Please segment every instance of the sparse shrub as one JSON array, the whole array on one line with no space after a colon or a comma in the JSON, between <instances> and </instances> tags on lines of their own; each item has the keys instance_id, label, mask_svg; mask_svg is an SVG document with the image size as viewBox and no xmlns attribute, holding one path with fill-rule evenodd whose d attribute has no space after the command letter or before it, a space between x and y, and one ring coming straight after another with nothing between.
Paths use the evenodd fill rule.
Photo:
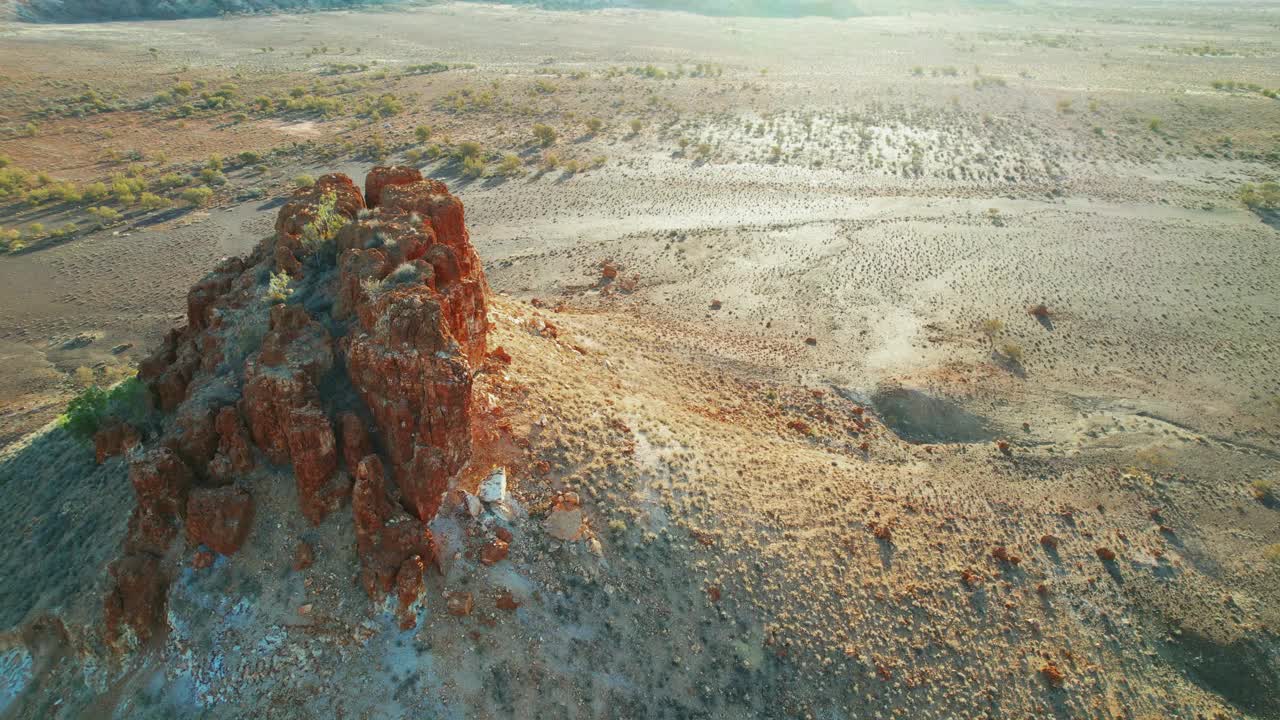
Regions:
<instances>
[{"instance_id":1,"label":"sparse shrub","mask_svg":"<svg viewBox=\"0 0 1280 720\"><path fill-rule=\"evenodd\" d=\"M433 130L428 126L419 126L415 128L415 138L420 143L425 143L431 138Z\"/></svg>"},{"instance_id":2,"label":"sparse shrub","mask_svg":"<svg viewBox=\"0 0 1280 720\"><path fill-rule=\"evenodd\" d=\"M98 202L103 200L110 196L110 189L104 182L95 182L85 186L83 193L85 198L92 202Z\"/></svg>"},{"instance_id":3,"label":"sparse shrub","mask_svg":"<svg viewBox=\"0 0 1280 720\"><path fill-rule=\"evenodd\" d=\"M1005 329L1005 324L1002 320L996 319L988 319L981 322L979 327L980 331L989 339L993 338Z\"/></svg>"},{"instance_id":4,"label":"sparse shrub","mask_svg":"<svg viewBox=\"0 0 1280 720\"><path fill-rule=\"evenodd\" d=\"M139 204L145 210L153 211L165 208L169 206L169 200L156 194L148 192L143 192L139 198Z\"/></svg>"},{"instance_id":5,"label":"sparse shrub","mask_svg":"<svg viewBox=\"0 0 1280 720\"><path fill-rule=\"evenodd\" d=\"M190 181L190 177L176 173L167 173L152 181L151 186L155 191L164 191L173 189L187 185Z\"/></svg>"},{"instance_id":6,"label":"sparse shrub","mask_svg":"<svg viewBox=\"0 0 1280 720\"><path fill-rule=\"evenodd\" d=\"M1057 101L1056 107L1059 113L1064 114L1068 114L1072 112L1072 100L1068 99L1061 99Z\"/></svg>"},{"instance_id":7,"label":"sparse shrub","mask_svg":"<svg viewBox=\"0 0 1280 720\"><path fill-rule=\"evenodd\" d=\"M202 169L200 175L201 179L205 184L213 186L219 186L225 184L227 180L226 176L219 170L209 167Z\"/></svg>"},{"instance_id":8,"label":"sparse shrub","mask_svg":"<svg viewBox=\"0 0 1280 720\"><path fill-rule=\"evenodd\" d=\"M1250 486L1250 490L1255 499L1261 502L1270 503L1277 501L1276 483L1271 480L1261 479L1253 482Z\"/></svg>"},{"instance_id":9,"label":"sparse shrub","mask_svg":"<svg viewBox=\"0 0 1280 720\"><path fill-rule=\"evenodd\" d=\"M586 126L589 133L593 135L599 132L603 128L604 122L599 118L593 117L586 120Z\"/></svg>"},{"instance_id":10,"label":"sparse shrub","mask_svg":"<svg viewBox=\"0 0 1280 720\"><path fill-rule=\"evenodd\" d=\"M455 147L454 152L455 157L460 160L465 161L469 159L478 159L484 150L478 142L470 141L465 141L460 143Z\"/></svg>"},{"instance_id":11,"label":"sparse shrub","mask_svg":"<svg viewBox=\"0 0 1280 720\"><path fill-rule=\"evenodd\" d=\"M316 210L314 219L303 227L301 240L302 246L310 251L314 256L322 257L331 249L333 240L342 227L347 224L348 218L336 209L337 194L331 192L326 192Z\"/></svg>"},{"instance_id":12,"label":"sparse shrub","mask_svg":"<svg viewBox=\"0 0 1280 720\"><path fill-rule=\"evenodd\" d=\"M1023 348L1019 345L1014 343L1003 343L1000 348L1000 352L1007 361L1015 365L1022 365L1024 358Z\"/></svg>"},{"instance_id":13,"label":"sparse shrub","mask_svg":"<svg viewBox=\"0 0 1280 720\"><path fill-rule=\"evenodd\" d=\"M213 196L213 191L207 187L193 187L185 190L181 193L181 199L192 206L201 206L207 203Z\"/></svg>"},{"instance_id":14,"label":"sparse shrub","mask_svg":"<svg viewBox=\"0 0 1280 720\"><path fill-rule=\"evenodd\" d=\"M286 272L282 270L277 272L272 273L268 282L267 295L268 300L273 303L282 303L288 298L292 291L289 286L291 282L291 276Z\"/></svg>"},{"instance_id":15,"label":"sparse shrub","mask_svg":"<svg viewBox=\"0 0 1280 720\"><path fill-rule=\"evenodd\" d=\"M639 134L643 128L644 124L643 120L637 118L630 121L629 125L633 136Z\"/></svg>"},{"instance_id":16,"label":"sparse shrub","mask_svg":"<svg viewBox=\"0 0 1280 720\"><path fill-rule=\"evenodd\" d=\"M712 153L712 146L708 143L702 143L697 147L696 154L701 160L705 160L709 159Z\"/></svg>"},{"instance_id":17,"label":"sparse shrub","mask_svg":"<svg viewBox=\"0 0 1280 720\"><path fill-rule=\"evenodd\" d=\"M1259 185L1249 183L1242 186L1239 191L1239 197L1246 206L1254 210L1273 210L1280 209L1280 183L1272 182L1267 182Z\"/></svg>"},{"instance_id":18,"label":"sparse shrub","mask_svg":"<svg viewBox=\"0 0 1280 720\"><path fill-rule=\"evenodd\" d=\"M118 222L122 219L122 214L113 208L105 206L97 206L88 208L88 213L99 220L104 225L110 224Z\"/></svg>"},{"instance_id":19,"label":"sparse shrub","mask_svg":"<svg viewBox=\"0 0 1280 720\"><path fill-rule=\"evenodd\" d=\"M310 175L305 174L294 177L293 181L295 188L306 188L314 186L315 182L315 178Z\"/></svg>"},{"instance_id":20,"label":"sparse shrub","mask_svg":"<svg viewBox=\"0 0 1280 720\"><path fill-rule=\"evenodd\" d=\"M497 172L502 175L508 177L515 176L523 172L521 159L516 154L506 154L503 158L499 165Z\"/></svg>"},{"instance_id":21,"label":"sparse shrub","mask_svg":"<svg viewBox=\"0 0 1280 720\"><path fill-rule=\"evenodd\" d=\"M252 165L261 162L261 156L259 153L251 151L244 151L239 154L238 158L241 163L245 165Z\"/></svg>"},{"instance_id":22,"label":"sparse shrub","mask_svg":"<svg viewBox=\"0 0 1280 720\"><path fill-rule=\"evenodd\" d=\"M1162 120L1159 118L1151 118L1148 122L1148 127L1150 131L1157 133L1161 132L1162 126Z\"/></svg>"},{"instance_id":23,"label":"sparse shrub","mask_svg":"<svg viewBox=\"0 0 1280 720\"><path fill-rule=\"evenodd\" d=\"M474 179L482 177L485 173L487 165L483 158L479 155L464 156L462 173L463 177L469 179Z\"/></svg>"},{"instance_id":24,"label":"sparse shrub","mask_svg":"<svg viewBox=\"0 0 1280 720\"><path fill-rule=\"evenodd\" d=\"M543 124L535 124L533 128L533 134L538 141L543 147L547 147L555 143L558 136L557 132L550 126Z\"/></svg>"}]
</instances>

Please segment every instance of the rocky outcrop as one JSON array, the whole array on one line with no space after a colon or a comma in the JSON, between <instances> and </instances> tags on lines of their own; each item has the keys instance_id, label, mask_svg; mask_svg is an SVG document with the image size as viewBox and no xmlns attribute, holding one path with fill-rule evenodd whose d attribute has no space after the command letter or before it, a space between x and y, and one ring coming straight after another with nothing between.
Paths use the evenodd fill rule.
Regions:
<instances>
[{"instance_id":1,"label":"rocky outcrop","mask_svg":"<svg viewBox=\"0 0 1280 720\"><path fill-rule=\"evenodd\" d=\"M276 304L271 310L270 330L264 339L260 351L245 363L243 408L252 439L272 463L280 465L292 463L302 512L312 523L318 523L335 507L342 490L334 486L338 458L334 431L319 398L319 385L334 363L331 338L324 327L310 317L301 306Z\"/></svg>"},{"instance_id":2,"label":"rocky outcrop","mask_svg":"<svg viewBox=\"0 0 1280 720\"><path fill-rule=\"evenodd\" d=\"M200 488L192 491L188 501L186 515L186 533L192 545L202 545L222 555L231 555L239 550L248 534L254 510L251 496L246 490L232 485L213 488Z\"/></svg>"},{"instance_id":3,"label":"rocky outcrop","mask_svg":"<svg viewBox=\"0 0 1280 720\"><path fill-rule=\"evenodd\" d=\"M141 440L139 433L134 427L127 423L118 419L111 419L94 434L95 457L97 464L102 464L109 458L118 456L123 454L138 444Z\"/></svg>"},{"instance_id":4,"label":"rocky outcrop","mask_svg":"<svg viewBox=\"0 0 1280 720\"><path fill-rule=\"evenodd\" d=\"M358 464L352 501L357 547L361 563L360 574L361 583L369 596L375 599L383 597L397 585L404 587L404 579L397 583L397 578L406 564L413 567L432 561L435 557L431 533L423 522L410 515L395 501L394 491L387 486L383 464L377 455L369 455Z\"/></svg>"},{"instance_id":5,"label":"rocky outcrop","mask_svg":"<svg viewBox=\"0 0 1280 720\"><path fill-rule=\"evenodd\" d=\"M196 555L189 565L199 570L213 565L213 554L234 555L251 542L256 496L262 497L281 470L292 470L300 513L318 525L350 496L362 586L373 600L395 592L402 627L412 627L425 569L436 563L434 543L427 528L449 486L471 458L471 374L487 356L486 285L479 259L470 243L461 202L442 185L405 166L370 171L363 193L344 175L325 175L312 187L296 191L279 212L274 233L248 257L225 260L187 294L187 326L171 332L138 372L164 417L155 441L131 451L130 474L138 500L120 558L111 567L111 587L104 602L109 638L145 640L164 615L165 592L175 567L175 543L181 534ZM102 436L103 453L122 452L129 445L115 433Z\"/></svg>"}]
</instances>

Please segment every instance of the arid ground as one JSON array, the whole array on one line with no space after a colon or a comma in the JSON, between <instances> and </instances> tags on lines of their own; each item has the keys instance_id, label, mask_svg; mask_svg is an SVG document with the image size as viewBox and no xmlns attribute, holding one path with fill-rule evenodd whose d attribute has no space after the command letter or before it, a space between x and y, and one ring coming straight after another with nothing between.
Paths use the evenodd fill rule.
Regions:
<instances>
[{"instance_id":1,"label":"arid ground","mask_svg":"<svg viewBox=\"0 0 1280 720\"><path fill-rule=\"evenodd\" d=\"M1247 192L1280 176L1280 3L1079 2L924 10L851 19L718 17L633 10L566 12L483 4L198 20L0 27L0 399L0 717L914 718L1280 718L1280 215ZM509 468L518 529L509 561L489 568L460 553L427 581L433 595L416 630L404 632L353 585L349 517L313 527L279 509L294 503L289 482L261 500L247 549L202 571L184 570L170 595L167 635L151 649L120 658L100 642L104 567L120 543L133 499L123 458L95 465L93 448L56 422L82 388L124 379L185 313L187 289L225 256L246 253L268 234L284 195L322 173L412 163L459 196L493 293L491 339L513 362L477 380L478 404L507 419L517 442L480 454ZM546 528L550 498L568 490L580 494L589 533L567 542ZM464 587L476 595L475 613L459 619L435 600ZM290 569L299 538L318 549L314 568ZM470 491L489 466L476 459L461 481Z\"/></svg>"}]
</instances>

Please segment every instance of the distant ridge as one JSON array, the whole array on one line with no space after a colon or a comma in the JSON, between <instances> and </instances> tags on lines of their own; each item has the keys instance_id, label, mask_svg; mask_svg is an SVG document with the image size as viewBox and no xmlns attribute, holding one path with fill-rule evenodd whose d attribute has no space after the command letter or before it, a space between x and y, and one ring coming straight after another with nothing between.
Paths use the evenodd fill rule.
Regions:
<instances>
[{"instance_id":1,"label":"distant ridge","mask_svg":"<svg viewBox=\"0 0 1280 720\"><path fill-rule=\"evenodd\" d=\"M284 11L329 10L351 7L393 4L396 0L18 0L14 5L18 19L35 22L73 22L138 19L171 19L252 13Z\"/></svg>"},{"instance_id":2,"label":"distant ridge","mask_svg":"<svg viewBox=\"0 0 1280 720\"><path fill-rule=\"evenodd\" d=\"M289 11L330 10L363 6L429 4L431 0L9 0L0 0L0 17L9 16L32 22L74 22L140 19L172 19ZM612 8L629 8L682 11L715 16L798 17L812 16L842 18L900 13L910 9L926 10L937 7L937 3L892 3L885 0L480 0L499 4L526 5L557 10L594 10Z\"/></svg>"}]
</instances>

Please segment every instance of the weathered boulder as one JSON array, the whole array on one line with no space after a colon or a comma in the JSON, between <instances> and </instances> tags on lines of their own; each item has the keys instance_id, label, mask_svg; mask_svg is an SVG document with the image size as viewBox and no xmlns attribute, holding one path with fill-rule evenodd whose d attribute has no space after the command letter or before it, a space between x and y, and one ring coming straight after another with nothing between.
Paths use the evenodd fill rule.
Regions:
<instances>
[{"instance_id":1,"label":"weathered boulder","mask_svg":"<svg viewBox=\"0 0 1280 720\"><path fill-rule=\"evenodd\" d=\"M193 480L190 470L176 453L166 446L160 446L149 451L131 462L129 476L137 499L137 503L126 540L126 551L131 552L146 551L160 556L176 535L179 520L184 513L187 499Z\"/></svg>"},{"instance_id":2,"label":"weathered boulder","mask_svg":"<svg viewBox=\"0 0 1280 720\"><path fill-rule=\"evenodd\" d=\"M218 451L208 465L208 473L211 478L220 483L228 483L252 471L254 464L248 432L240 415L235 406L226 406L219 411L215 420L214 426L218 436Z\"/></svg>"},{"instance_id":3,"label":"weathered boulder","mask_svg":"<svg viewBox=\"0 0 1280 720\"><path fill-rule=\"evenodd\" d=\"M122 455L140 442L141 438L136 429L131 425L118 419L113 418L105 423L94 435L95 457L97 464L101 464L111 457Z\"/></svg>"},{"instance_id":4,"label":"weathered boulder","mask_svg":"<svg viewBox=\"0 0 1280 720\"><path fill-rule=\"evenodd\" d=\"M168 583L168 579L161 570L159 558L148 554L133 554L114 561L108 570L113 582L104 601L104 619L108 641L114 643L120 641L129 630L139 643L144 643L152 637L153 630L160 626L164 614Z\"/></svg>"},{"instance_id":5,"label":"weathered boulder","mask_svg":"<svg viewBox=\"0 0 1280 720\"><path fill-rule=\"evenodd\" d=\"M246 490L235 486L224 486L213 488L199 488L192 491L188 500L186 515L186 530L189 541L194 545L203 545L222 555L231 555L238 551L244 542L250 529L254 510L252 498Z\"/></svg>"}]
</instances>

